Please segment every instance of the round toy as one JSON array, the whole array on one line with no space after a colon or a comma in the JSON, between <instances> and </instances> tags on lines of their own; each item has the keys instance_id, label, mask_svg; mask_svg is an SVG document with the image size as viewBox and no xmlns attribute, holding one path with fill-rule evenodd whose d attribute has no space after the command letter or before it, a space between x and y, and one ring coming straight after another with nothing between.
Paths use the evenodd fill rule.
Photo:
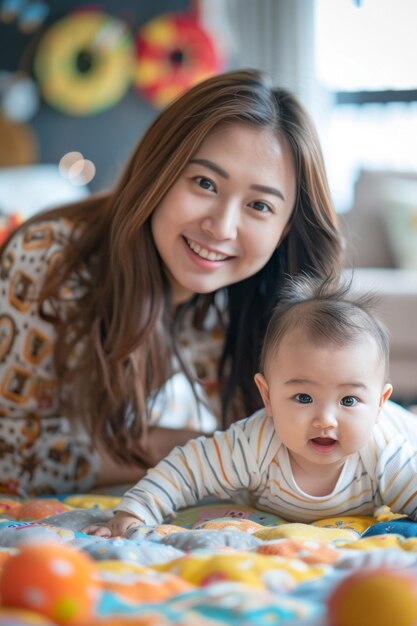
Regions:
<instances>
[{"instance_id":1,"label":"round toy","mask_svg":"<svg viewBox=\"0 0 417 626\"><path fill-rule=\"evenodd\" d=\"M5 515L9 517L14 517L18 510L20 510L22 504L20 500L5 497L1 497L0 502L0 516L2 517ZM5 216L0 213L0 244L3 238L5 239L11 229L9 229L9 216ZM1 322L0 325L1 328Z\"/></svg>"},{"instance_id":2,"label":"round toy","mask_svg":"<svg viewBox=\"0 0 417 626\"><path fill-rule=\"evenodd\" d=\"M30 612L23 610L0 607L0 626L55 626L54 623L41 616L37 613Z\"/></svg>"},{"instance_id":3,"label":"round toy","mask_svg":"<svg viewBox=\"0 0 417 626\"><path fill-rule=\"evenodd\" d=\"M63 626L84 626L91 622L100 590L97 570L94 562L83 553L59 544L42 543L38 544L28 544L21 549L19 553L8 558L3 567L0 580L0 589L1 605L8 607L14 607L36 612Z\"/></svg>"},{"instance_id":4,"label":"round toy","mask_svg":"<svg viewBox=\"0 0 417 626\"><path fill-rule=\"evenodd\" d=\"M134 60L134 49L133 40L124 23L101 12L87 11L80 11L64 18L53 25L45 34L36 53L34 69L43 96L47 102L63 112L75 115L86 115L96 113L110 107L120 100L127 90L132 80Z\"/></svg>"},{"instance_id":5,"label":"round toy","mask_svg":"<svg viewBox=\"0 0 417 626\"><path fill-rule=\"evenodd\" d=\"M156 611L150 610L143 615L137 615L133 618L128 616L124 617L120 616L111 617L106 619L100 620L99 626L171 626L173 622ZM203 626L208 622L198 614L198 622L199 626ZM192 622L188 621L181 621L182 626L191 626ZM210 620L209 626L213 625L213 621Z\"/></svg>"},{"instance_id":6,"label":"round toy","mask_svg":"<svg viewBox=\"0 0 417 626\"><path fill-rule=\"evenodd\" d=\"M223 63L219 53L212 39L200 25L194 16L185 14L165 14L146 23L139 31L136 38L137 64L134 80L136 86L141 96L149 101L156 107L162 107L166 105L177 96L195 84L222 70Z\"/></svg>"},{"instance_id":7,"label":"round toy","mask_svg":"<svg viewBox=\"0 0 417 626\"><path fill-rule=\"evenodd\" d=\"M328 600L327 610L329 626L415 626L417 622L417 575L410 571L378 568L371 570L363 570L346 577L332 592Z\"/></svg>"},{"instance_id":8,"label":"round toy","mask_svg":"<svg viewBox=\"0 0 417 626\"><path fill-rule=\"evenodd\" d=\"M338 559L339 555L338 551L322 542L308 541L304 541L300 539L286 539L275 542L266 542L258 546L256 550L257 554L276 556L292 559L299 559L310 565L321 564L332 564Z\"/></svg>"},{"instance_id":9,"label":"round toy","mask_svg":"<svg viewBox=\"0 0 417 626\"><path fill-rule=\"evenodd\" d=\"M19 520L37 520L68 511L73 508L54 498L48 498L46 499L36 499L30 500L22 505L19 510L15 512L15 518Z\"/></svg>"}]
</instances>

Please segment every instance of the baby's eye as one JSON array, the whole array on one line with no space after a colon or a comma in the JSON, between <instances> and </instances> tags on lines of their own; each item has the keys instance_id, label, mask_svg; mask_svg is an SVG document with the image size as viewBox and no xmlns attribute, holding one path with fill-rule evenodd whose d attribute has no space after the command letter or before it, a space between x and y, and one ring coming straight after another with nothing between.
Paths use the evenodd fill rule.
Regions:
<instances>
[{"instance_id":1,"label":"baby's eye","mask_svg":"<svg viewBox=\"0 0 417 626\"><path fill-rule=\"evenodd\" d=\"M194 179L198 185L202 188L206 190L215 191L215 189L214 185L211 180L202 176L199 176L194 178Z\"/></svg>"},{"instance_id":2,"label":"baby's eye","mask_svg":"<svg viewBox=\"0 0 417 626\"><path fill-rule=\"evenodd\" d=\"M266 203L261 201L256 201L252 203L251 202L251 206L257 211L263 213L272 212L272 210L270 206Z\"/></svg>"},{"instance_id":3,"label":"baby's eye","mask_svg":"<svg viewBox=\"0 0 417 626\"><path fill-rule=\"evenodd\" d=\"M312 403L313 401L312 397L308 394L302 393L300 393L295 396L295 400L300 403L305 404Z\"/></svg>"},{"instance_id":4,"label":"baby's eye","mask_svg":"<svg viewBox=\"0 0 417 626\"><path fill-rule=\"evenodd\" d=\"M346 396L342 398L340 402L342 406L351 407L356 406L357 402L358 404L358 399L353 396Z\"/></svg>"}]
</instances>

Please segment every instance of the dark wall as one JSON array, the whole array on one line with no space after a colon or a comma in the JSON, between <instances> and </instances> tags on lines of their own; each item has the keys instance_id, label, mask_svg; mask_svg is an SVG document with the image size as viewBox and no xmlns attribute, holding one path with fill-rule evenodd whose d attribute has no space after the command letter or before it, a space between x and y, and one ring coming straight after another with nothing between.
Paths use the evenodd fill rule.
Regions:
<instances>
[{"instance_id":1,"label":"dark wall","mask_svg":"<svg viewBox=\"0 0 417 626\"><path fill-rule=\"evenodd\" d=\"M128 92L116 106L97 114L83 117L66 115L52 108L43 101L37 115L28 122L36 133L39 149L39 163L57 163L67 151L77 150L83 153L84 157L94 162L97 169L95 178L89 185L93 191L104 189L113 183L127 157L143 132L158 111L141 99L132 86ZM21 65L21 60L26 60L23 68L31 70L34 52L42 34L49 25L79 7L96 7L127 22L134 35L140 26L157 15L172 11L186 11L190 3L186 0L102 0L97 3L62 0L48 0L50 12L42 28L31 35L21 33L14 22L10 24L0 23L0 70L16 71Z\"/></svg>"}]
</instances>

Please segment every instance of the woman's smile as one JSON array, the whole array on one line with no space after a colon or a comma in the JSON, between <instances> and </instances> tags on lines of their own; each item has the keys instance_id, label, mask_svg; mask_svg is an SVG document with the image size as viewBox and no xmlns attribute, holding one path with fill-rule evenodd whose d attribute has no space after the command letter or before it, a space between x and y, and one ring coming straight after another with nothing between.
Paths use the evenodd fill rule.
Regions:
<instances>
[{"instance_id":1,"label":"woman's smile","mask_svg":"<svg viewBox=\"0 0 417 626\"><path fill-rule=\"evenodd\" d=\"M193 252L193 253L201 258L216 262L223 261L230 259L232 256L227 254L221 253L205 246L185 236L185 240L188 246Z\"/></svg>"}]
</instances>

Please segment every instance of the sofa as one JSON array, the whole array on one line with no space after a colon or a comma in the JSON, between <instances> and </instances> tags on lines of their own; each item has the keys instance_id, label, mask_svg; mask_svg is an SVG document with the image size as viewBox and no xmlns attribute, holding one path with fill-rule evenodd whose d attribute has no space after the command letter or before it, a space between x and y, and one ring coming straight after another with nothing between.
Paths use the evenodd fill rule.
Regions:
<instances>
[{"instance_id":1,"label":"sofa","mask_svg":"<svg viewBox=\"0 0 417 626\"><path fill-rule=\"evenodd\" d=\"M352 208L341 216L341 223L346 243L344 264L346 273L353 274L353 285L359 291L372 290L378 294L378 313L389 329L391 340L391 356L390 377L394 388L393 399L405 404L417 403L417 193L417 172L403 172L362 170L357 177Z\"/></svg>"}]
</instances>

